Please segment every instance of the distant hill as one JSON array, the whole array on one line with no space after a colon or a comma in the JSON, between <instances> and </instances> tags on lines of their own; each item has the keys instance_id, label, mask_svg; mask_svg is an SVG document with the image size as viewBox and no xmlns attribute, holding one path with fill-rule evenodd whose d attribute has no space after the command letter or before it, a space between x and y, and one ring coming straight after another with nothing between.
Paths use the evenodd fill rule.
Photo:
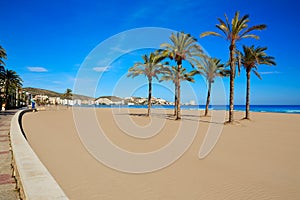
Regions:
<instances>
[{"instance_id":1,"label":"distant hill","mask_svg":"<svg viewBox=\"0 0 300 200\"><path fill-rule=\"evenodd\" d=\"M131 97L123 98L116 96L101 96L97 98L94 100L99 102L97 103L101 104L112 105L125 104L142 105L146 105L148 101L148 99L143 97ZM153 105L173 105L173 103L168 101L161 98L152 97L152 99L151 101Z\"/></svg>"},{"instance_id":2,"label":"distant hill","mask_svg":"<svg viewBox=\"0 0 300 200\"><path fill-rule=\"evenodd\" d=\"M102 98L106 98L114 102L122 101L124 99L116 96L102 96L96 99L97 100Z\"/></svg>"},{"instance_id":3,"label":"distant hill","mask_svg":"<svg viewBox=\"0 0 300 200\"><path fill-rule=\"evenodd\" d=\"M23 90L30 93L34 96L35 95L47 95L49 97L58 97L63 98L63 93L59 93L54 91L44 89L28 87L24 87L26 88L23 88ZM83 95L75 94L73 94L73 99L90 100L94 100L94 98Z\"/></svg>"},{"instance_id":4,"label":"distant hill","mask_svg":"<svg viewBox=\"0 0 300 200\"><path fill-rule=\"evenodd\" d=\"M23 90L32 94L33 95L46 95L50 97L60 97L63 95L60 93L44 89L36 88L29 87L25 87L24 89L23 87Z\"/></svg>"}]
</instances>

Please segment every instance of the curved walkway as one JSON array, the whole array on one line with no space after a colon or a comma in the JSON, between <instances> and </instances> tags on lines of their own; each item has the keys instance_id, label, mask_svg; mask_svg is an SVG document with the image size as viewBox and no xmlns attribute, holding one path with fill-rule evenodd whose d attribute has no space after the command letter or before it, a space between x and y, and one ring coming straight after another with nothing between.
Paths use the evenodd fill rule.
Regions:
<instances>
[{"instance_id":1,"label":"curved walkway","mask_svg":"<svg viewBox=\"0 0 300 200\"><path fill-rule=\"evenodd\" d=\"M4 112L0 112L0 200L12 200L19 199L19 195L17 190L16 189L16 184L15 180L12 176L13 170L11 165L12 161L12 157L10 143L10 136L9 132L10 128L10 124L11 120L14 115L18 110L9 110Z\"/></svg>"}]
</instances>

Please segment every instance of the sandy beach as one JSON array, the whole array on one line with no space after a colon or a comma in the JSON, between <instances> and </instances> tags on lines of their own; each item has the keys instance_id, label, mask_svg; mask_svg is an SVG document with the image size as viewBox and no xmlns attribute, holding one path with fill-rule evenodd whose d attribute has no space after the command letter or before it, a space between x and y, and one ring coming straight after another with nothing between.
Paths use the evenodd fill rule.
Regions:
<instances>
[{"instance_id":1,"label":"sandy beach","mask_svg":"<svg viewBox=\"0 0 300 200\"><path fill-rule=\"evenodd\" d=\"M235 112L236 123L224 125L219 140L209 155L202 159L198 157L200 147L210 126L215 123L211 117L199 117L204 111L183 111L183 121L190 122L189 126L197 126L196 135L191 145L183 155L172 164L162 169L153 172L136 174L123 172L111 168L101 163L87 151L79 137L73 117L72 109L61 109L35 112L25 114L23 118L23 126L29 142L33 149L70 199L97 199L113 200L126 199L130 200L135 199L151 200L156 199L172 200L193 199L203 199L207 200L226 199L235 200L246 199L257 200L278 199L293 200L300 199L300 122L300 115L294 114L264 113L251 113L252 120L241 120L245 113ZM128 111L124 109L96 109L96 117L100 126L112 143L130 152L137 152L142 153L151 152L161 148L173 139L181 125L179 121L172 120L171 111L153 110L153 115L150 119L143 115L147 111L142 109L133 109ZM127 118L133 121L129 124L145 129L153 129L151 123L158 123L159 128L156 134L145 138L138 138L127 135L114 116L118 112L118 119Z\"/></svg>"}]
</instances>

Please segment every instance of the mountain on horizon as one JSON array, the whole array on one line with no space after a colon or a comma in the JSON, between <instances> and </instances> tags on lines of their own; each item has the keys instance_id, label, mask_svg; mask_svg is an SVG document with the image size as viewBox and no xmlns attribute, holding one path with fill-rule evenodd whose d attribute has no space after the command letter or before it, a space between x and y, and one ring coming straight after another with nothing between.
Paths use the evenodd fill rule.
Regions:
<instances>
[{"instance_id":1,"label":"mountain on horizon","mask_svg":"<svg viewBox=\"0 0 300 200\"><path fill-rule=\"evenodd\" d=\"M63 95L65 94L57 92L45 89L29 87L25 87L24 89L23 87L23 90L30 93L34 96L35 95L47 95L49 97L58 97L63 98ZM87 96L78 94L73 94L73 99L88 100L94 100L94 98L92 97Z\"/></svg>"}]
</instances>

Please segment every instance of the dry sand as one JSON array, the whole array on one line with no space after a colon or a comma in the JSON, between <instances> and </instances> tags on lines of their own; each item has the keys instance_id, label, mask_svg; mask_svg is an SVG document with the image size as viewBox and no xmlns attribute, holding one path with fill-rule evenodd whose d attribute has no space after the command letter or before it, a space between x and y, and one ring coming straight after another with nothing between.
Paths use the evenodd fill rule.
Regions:
<instances>
[{"instance_id":1,"label":"dry sand","mask_svg":"<svg viewBox=\"0 0 300 200\"><path fill-rule=\"evenodd\" d=\"M212 152L202 160L198 158L199 149L209 126L213 124L210 117L199 117L199 112L183 111L183 120L199 125L196 137L189 149L185 152L183 156L171 165L163 169L149 173L134 174L121 172L110 168L97 161L83 146L78 136L75 126L71 109L67 110L43 111L25 114L23 118L23 126L31 146L70 199L97 199L105 200L112 199L116 200L123 199L131 200L136 199L150 200L159 199L169 200L196 199L214 200L221 199L235 200L248 199L259 200L270 199L293 200L300 199L300 115L293 114L251 113L252 120L237 120L236 125L228 124L224 126L221 136ZM176 134L180 122L169 119L168 115L159 110L155 110L152 119L167 119L160 132L156 135L147 139L138 139L123 133L122 129L115 123L112 113L112 109L97 109L97 117L101 126L109 139L118 146L132 152L145 152L154 151L166 145ZM138 115L146 112L146 110L136 109L130 111L130 117L138 126L147 126L151 121L148 117ZM236 112L235 119L242 119L243 113ZM124 117L129 116L126 110L122 110Z\"/></svg>"}]
</instances>

